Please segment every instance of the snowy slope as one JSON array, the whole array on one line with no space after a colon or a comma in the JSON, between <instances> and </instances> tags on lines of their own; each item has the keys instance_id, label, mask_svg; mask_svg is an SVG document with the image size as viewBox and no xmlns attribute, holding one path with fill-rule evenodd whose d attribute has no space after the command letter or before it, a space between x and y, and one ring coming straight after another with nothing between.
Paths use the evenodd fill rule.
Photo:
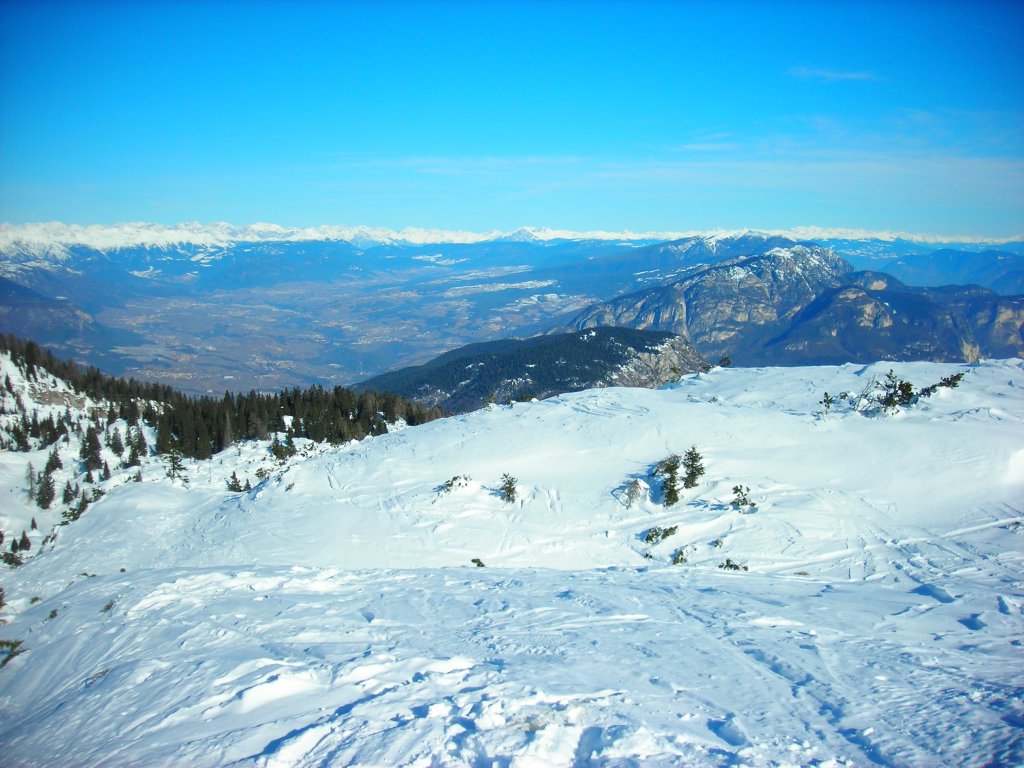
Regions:
<instances>
[{"instance_id":1,"label":"snowy slope","mask_svg":"<svg viewBox=\"0 0 1024 768\"><path fill-rule=\"evenodd\" d=\"M1009 765L1024 762L1024 581L1024 362L1013 360L961 366L920 363L890 366L918 387L963 370L963 382L894 415L864 416L847 407L819 414L822 393L857 392L891 365L792 369L717 369L661 390L605 389L468 414L336 449L312 446L261 481L255 470L270 466L265 445L247 444L189 468L189 489L164 477L152 458L142 481L114 487L44 550L2 578L10 605L0 638L23 641L23 650L0 671L0 749L10 765L298 765L608 766L629 765ZM707 473L676 507L664 507L652 465L692 445L702 452ZM628 507L624 490L635 477L651 486L648 497ZM518 500L506 504L497 493L504 472L518 478ZM652 526L676 526L676 532L655 546L643 541ZM736 484L748 486L756 509L731 506ZM20 456L8 454L0 480L17 483ZM249 494L224 491L230 473L256 485ZM440 486L457 475L471 478L445 493ZM719 569L727 559L749 570Z\"/></svg>"}]
</instances>

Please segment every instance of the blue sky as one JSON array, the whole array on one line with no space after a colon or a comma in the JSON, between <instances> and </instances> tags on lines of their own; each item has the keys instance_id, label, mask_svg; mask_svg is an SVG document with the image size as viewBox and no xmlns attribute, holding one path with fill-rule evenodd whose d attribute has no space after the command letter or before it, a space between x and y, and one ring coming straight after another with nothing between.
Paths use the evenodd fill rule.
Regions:
<instances>
[{"instance_id":1,"label":"blue sky","mask_svg":"<svg viewBox=\"0 0 1024 768\"><path fill-rule=\"evenodd\" d=\"M332 224L484 230L536 226L575 229L677 230L808 225L1002 237L1024 233L1024 6L1019 3L753 3L405 3L193 2L8 2L0 5L0 220L15 223L55 220L81 224L126 221L267 221L289 226Z\"/></svg>"}]
</instances>

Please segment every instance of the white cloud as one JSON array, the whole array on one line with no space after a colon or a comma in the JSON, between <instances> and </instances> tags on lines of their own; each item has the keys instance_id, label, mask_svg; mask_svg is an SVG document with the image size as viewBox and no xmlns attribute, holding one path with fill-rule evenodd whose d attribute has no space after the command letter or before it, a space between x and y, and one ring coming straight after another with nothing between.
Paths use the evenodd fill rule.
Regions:
<instances>
[{"instance_id":1,"label":"white cloud","mask_svg":"<svg viewBox=\"0 0 1024 768\"><path fill-rule=\"evenodd\" d=\"M818 80L825 82L856 81L867 81L880 79L871 71L842 71L816 68L800 67L792 67L788 73L799 78Z\"/></svg>"}]
</instances>

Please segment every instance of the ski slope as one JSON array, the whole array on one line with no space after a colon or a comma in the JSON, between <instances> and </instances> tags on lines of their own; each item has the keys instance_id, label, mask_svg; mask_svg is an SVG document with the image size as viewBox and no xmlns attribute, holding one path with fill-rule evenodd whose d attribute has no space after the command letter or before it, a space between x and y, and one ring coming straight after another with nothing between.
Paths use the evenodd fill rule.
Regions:
<instances>
[{"instance_id":1,"label":"ski slope","mask_svg":"<svg viewBox=\"0 0 1024 768\"><path fill-rule=\"evenodd\" d=\"M336 448L308 444L283 466L272 462L265 443L246 443L189 468L188 488L167 478L151 458L140 483L115 470L107 495L3 581L9 603L0 636L23 644L0 672L0 745L6 766L132 766L943 766L1024 764L1024 362L1010 359L969 366L920 363L785 369L716 369L659 390L603 389L468 414ZM859 413L846 404L821 414L822 393L859 392L891 368L919 388L962 370L963 381L892 415ZM702 453L707 474L668 508L651 468L693 445ZM2 455L2 498L14 498L27 461L46 463L42 452ZM517 478L517 501L505 503L497 492L505 472ZM232 471L255 486L248 494L224 490ZM755 507L732 506L734 485L748 486ZM628 505L626 489L633 478L647 486L646 497ZM677 530L657 544L644 541L654 526ZM8 532L29 507L15 507L2 522Z\"/></svg>"}]
</instances>

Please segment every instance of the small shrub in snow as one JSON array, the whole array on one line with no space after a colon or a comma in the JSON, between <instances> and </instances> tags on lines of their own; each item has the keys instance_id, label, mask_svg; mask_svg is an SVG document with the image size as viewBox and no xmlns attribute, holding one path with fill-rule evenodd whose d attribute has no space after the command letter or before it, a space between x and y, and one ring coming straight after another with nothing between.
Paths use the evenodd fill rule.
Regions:
<instances>
[{"instance_id":1,"label":"small shrub in snow","mask_svg":"<svg viewBox=\"0 0 1024 768\"><path fill-rule=\"evenodd\" d=\"M515 502L517 497L517 488L518 479L505 472L502 477L502 483L499 489L500 496L505 501L509 503Z\"/></svg>"},{"instance_id":2,"label":"small shrub in snow","mask_svg":"<svg viewBox=\"0 0 1024 768\"><path fill-rule=\"evenodd\" d=\"M9 552L5 551L5 552L0 553L0 560L6 565L12 567L17 567L23 564L23 560L14 552Z\"/></svg>"},{"instance_id":3,"label":"small shrub in snow","mask_svg":"<svg viewBox=\"0 0 1024 768\"><path fill-rule=\"evenodd\" d=\"M635 478L627 485L624 498L627 507L632 507L641 500L646 497L646 489L643 483L637 478Z\"/></svg>"},{"instance_id":4,"label":"small shrub in snow","mask_svg":"<svg viewBox=\"0 0 1024 768\"><path fill-rule=\"evenodd\" d=\"M649 544L657 544L677 532L679 526L672 526L667 528L663 528L658 526L655 526L648 530L643 540Z\"/></svg>"},{"instance_id":5,"label":"small shrub in snow","mask_svg":"<svg viewBox=\"0 0 1024 768\"><path fill-rule=\"evenodd\" d=\"M738 509L745 507L750 511L756 508L756 503L749 498L750 487L745 486L735 485L732 490L735 496L730 505Z\"/></svg>"},{"instance_id":6,"label":"small shrub in snow","mask_svg":"<svg viewBox=\"0 0 1024 768\"><path fill-rule=\"evenodd\" d=\"M942 378L938 383L924 387L919 392L919 397L929 397L935 393L939 388L957 388L960 382L964 376L964 372L960 372L955 374Z\"/></svg>"},{"instance_id":7,"label":"small shrub in snow","mask_svg":"<svg viewBox=\"0 0 1024 768\"><path fill-rule=\"evenodd\" d=\"M711 542L712 547L717 548L721 548L723 545L724 541L721 537Z\"/></svg>"},{"instance_id":8,"label":"small shrub in snow","mask_svg":"<svg viewBox=\"0 0 1024 768\"><path fill-rule=\"evenodd\" d=\"M480 558L474 558L470 561L477 567L485 567L485 565Z\"/></svg>"},{"instance_id":9,"label":"small shrub in snow","mask_svg":"<svg viewBox=\"0 0 1024 768\"><path fill-rule=\"evenodd\" d=\"M818 402L822 407L822 415L828 414L835 401L832 395L830 395L826 390L822 399Z\"/></svg>"},{"instance_id":10,"label":"small shrub in snow","mask_svg":"<svg viewBox=\"0 0 1024 768\"><path fill-rule=\"evenodd\" d=\"M738 571L748 571L748 567L734 562L731 558L727 558L726 561L718 566L720 569Z\"/></svg>"},{"instance_id":11,"label":"small shrub in snow","mask_svg":"<svg viewBox=\"0 0 1024 768\"><path fill-rule=\"evenodd\" d=\"M444 482L442 485L437 488L438 493L442 493L447 494L457 488L463 488L467 487L471 479L468 475L457 475Z\"/></svg>"},{"instance_id":12,"label":"small shrub in snow","mask_svg":"<svg viewBox=\"0 0 1024 768\"><path fill-rule=\"evenodd\" d=\"M238 493L242 492L242 486L235 471L233 471L231 477L226 482L227 491Z\"/></svg>"},{"instance_id":13,"label":"small shrub in snow","mask_svg":"<svg viewBox=\"0 0 1024 768\"><path fill-rule=\"evenodd\" d=\"M908 382L899 378L890 369L881 385L882 389L877 398L879 403L887 413L895 412L899 406L911 405L915 396L913 386Z\"/></svg>"},{"instance_id":14,"label":"small shrub in snow","mask_svg":"<svg viewBox=\"0 0 1024 768\"><path fill-rule=\"evenodd\" d=\"M0 660L0 670L13 658L23 652L22 645L22 641L18 640L0 640L0 653L4 654Z\"/></svg>"},{"instance_id":15,"label":"small shrub in snow","mask_svg":"<svg viewBox=\"0 0 1024 768\"><path fill-rule=\"evenodd\" d=\"M102 609L102 613L109 613L113 607L115 602L112 598Z\"/></svg>"},{"instance_id":16,"label":"small shrub in snow","mask_svg":"<svg viewBox=\"0 0 1024 768\"><path fill-rule=\"evenodd\" d=\"M684 547L676 550L673 554L670 562L674 565L679 565L687 563L686 548Z\"/></svg>"}]
</instances>

